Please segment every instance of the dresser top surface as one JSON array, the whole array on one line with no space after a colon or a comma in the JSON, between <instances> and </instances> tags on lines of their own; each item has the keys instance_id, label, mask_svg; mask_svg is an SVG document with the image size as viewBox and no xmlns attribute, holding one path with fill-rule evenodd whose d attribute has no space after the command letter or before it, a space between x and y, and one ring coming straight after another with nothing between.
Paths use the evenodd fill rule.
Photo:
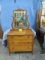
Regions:
<instances>
[{"instance_id":1,"label":"dresser top surface","mask_svg":"<svg viewBox=\"0 0 45 60\"><path fill-rule=\"evenodd\" d=\"M20 31L18 29L10 31L7 35L34 35L31 29L22 29L22 31Z\"/></svg>"}]
</instances>

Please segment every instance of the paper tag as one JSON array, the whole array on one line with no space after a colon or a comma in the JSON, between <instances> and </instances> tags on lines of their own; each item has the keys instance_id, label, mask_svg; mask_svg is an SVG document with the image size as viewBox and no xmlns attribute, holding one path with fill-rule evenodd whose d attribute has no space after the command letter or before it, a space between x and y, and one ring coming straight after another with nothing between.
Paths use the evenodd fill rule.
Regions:
<instances>
[{"instance_id":1,"label":"paper tag","mask_svg":"<svg viewBox=\"0 0 45 60\"><path fill-rule=\"evenodd\" d=\"M22 29L19 29L19 32L22 32Z\"/></svg>"}]
</instances>

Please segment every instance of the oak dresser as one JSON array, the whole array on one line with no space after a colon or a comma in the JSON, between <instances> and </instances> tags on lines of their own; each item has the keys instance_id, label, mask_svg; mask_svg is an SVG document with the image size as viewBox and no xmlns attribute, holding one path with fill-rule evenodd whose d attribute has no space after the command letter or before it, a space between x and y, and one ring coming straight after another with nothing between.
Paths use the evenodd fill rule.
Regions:
<instances>
[{"instance_id":1,"label":"oak dresser","mask_svg":"<svg viewBox=\"0 0 45 60\"><path fill-rule=\"evenodd\" d=\"M22 29L22 32L19 32L19 29L14 29L16 30L11 30L7 35L7 41L9 53L12 52L28 52L26 51L31 52L33 53L34 41L34 35L31 29Z\"/></svg>"}]
</instances>

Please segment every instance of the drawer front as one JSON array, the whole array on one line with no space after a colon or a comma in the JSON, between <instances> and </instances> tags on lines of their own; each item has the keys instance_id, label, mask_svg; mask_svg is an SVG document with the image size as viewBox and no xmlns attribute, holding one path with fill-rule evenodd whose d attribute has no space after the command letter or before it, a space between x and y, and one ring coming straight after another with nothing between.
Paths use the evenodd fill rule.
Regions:
<instances>
[{"instance_id":1,"label":"drawer front","mask_svg":"<svg viewBox=\"0 0 45 60\"><path fill-rule=\"evenodd\" d=\"M17 46L13 47L15 46L10 46L9 48L11 52L22 51L32 51L32 46Z\"/></svg>"},{"instance_id":2,"label":"drawer front","mask_svg":"<svg viewBox=\"0 0 45 60\"><path fill-rule=\"evenodd\" d=\"M8 36L8 39L13 40L24 39L33 39L33 36Z\"/></svg>"},{"instance_id":3,"label":"drawer front","mask_svg":"<svg viewBox=\"0 0 45 60\"><path fill-rule=\"evenodd\" d=\"M33 42L33 39L20 39L16 40L18 39L12 40L8 39L9 44L10 43L15 42L13 43L18 42Z\"/></svg>"},{"instance_id":4,"label":"drawer front","mask_svg":"<svg viewBox=\"0 0 45 60\"><path fill-rule=\"evenodd\" d=\"M14 42L12 41L7 43L12 46L22 45L26 46L27 44L28 46L34 44L31 42L25 42L27 41L23 42Z\"/></svg>"}]
</instances>

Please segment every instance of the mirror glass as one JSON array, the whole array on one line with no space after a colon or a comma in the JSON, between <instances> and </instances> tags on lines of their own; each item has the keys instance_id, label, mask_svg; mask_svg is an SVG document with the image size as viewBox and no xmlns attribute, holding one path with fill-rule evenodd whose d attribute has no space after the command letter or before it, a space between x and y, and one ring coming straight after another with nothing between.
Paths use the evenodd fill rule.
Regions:
<instances>
[{"instance_id":1,"label":"mirror glass","mask_svg":"<svg viewBox=\"0 0 45 60\"><path fill-rule=\"evenodd\" d=\"M13 13L14 17L14 23L15 27L25 27L26 25L26 17L27 15L26 10L18 9L19 10L14 10L14 15Z\"/></svg>"}]
</instances>

